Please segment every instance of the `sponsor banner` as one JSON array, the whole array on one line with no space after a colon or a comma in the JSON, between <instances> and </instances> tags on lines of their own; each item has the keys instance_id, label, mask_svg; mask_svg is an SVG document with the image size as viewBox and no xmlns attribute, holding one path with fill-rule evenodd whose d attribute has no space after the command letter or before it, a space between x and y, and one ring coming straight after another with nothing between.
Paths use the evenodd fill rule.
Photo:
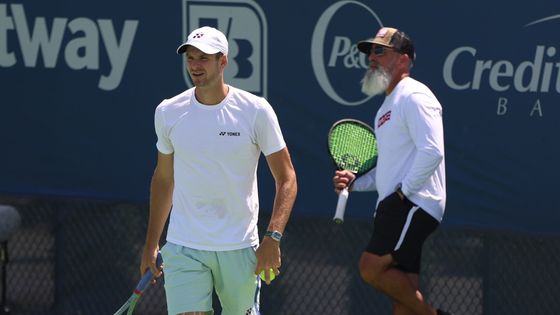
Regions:
<instances>
[{"instance_id":1,"label":"sponsor banner","mask_svg":"<svg viewBox=\"0 0 560 315\"><path fill-rule=\"evenodd\" d=\"M434 4L407 1L398 5L366 1L278 2L247 0L180 0L155 5L103 0L90 3L0 1L0 113L0 192L137 200L146 200L156 155L153 113L158 103L192 86L183 57L174 52L190 31L205 24L217 27L227 35L230 45L229 66L225 75L228 83L267 98L276 110L298 174L300 191L294 212L299 214L332 216L337 199L330 184L334 170L326 149L326 135L332 123L340 118L356 118L371 123L383 97L367 97L360 92L360 81L368 65L366 57L357 50L356 42L373 36L380 26L395 26L407 32L415 43L417 57L411 75L431 87L442 104L445 129L448 198L446 224L557 233L560 216L552 200L560 172L553 157L560 155L555 137L560 134L560 46L555 35L560 26L560 3L544 2L530 6L502 1ZM376 194L353 193L348 205L348 216L372 217ZM264 158L259 167L261 204L264 211L271 208L274 189Z\"/></svg>"},{"instance_id":2,"label":"sponsor banner","mask_svg":"<svg viewBox=\"0 0 560 315\"><path fill-rule=\"evenodd\" d=\"M182 29L184 40L193 30L203 26L211 26L221 30L228 39L229 46L228 59L229 63L225 73L225 79L227 83L261 96L267 97L268 61L267 47L268 31L266 16L259 5L253 2L241 0L228 1L226 4L222 1L195 1L183 0L183 25ZM189 88L193 86L186 70L184 73L185 82ZM186 69L186 59L183 59L184 66Z\"/></svg>"}]
</instances>

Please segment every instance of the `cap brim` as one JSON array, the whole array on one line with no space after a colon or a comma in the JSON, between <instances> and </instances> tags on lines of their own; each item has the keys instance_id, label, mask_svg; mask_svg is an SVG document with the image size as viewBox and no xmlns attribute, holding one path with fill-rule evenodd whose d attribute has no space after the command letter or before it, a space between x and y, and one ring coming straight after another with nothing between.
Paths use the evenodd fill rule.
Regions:
<instances>
[{"instance_id":1,"label":"cap brim","mask_svg":"<svg viewBox=\"0 0 560 315\"><path fill-rule=\"evenodd\" d=\"M370 38L372 39L363 40L359 42L358 41L357 47L360 52L367 54L369 54L371 47L372 44L374 44L391 48L393 48L393 46L388 45L382 42L378 41L374 38Z\"/></svg>"},{"instance_id":2,"label":"cap brim","mask_svg":"<svg viewBox=\"0 0 560 315\"><path fill-rule=\"evenodd\" d=\"M176 51L177 51L177 54L182 54L186 51L187 47L187 45L188 44L184 43L182 44L178 47Z\"/></svg>"},{"instance_id":3,"label":"cap brim","mask_svg":"<svg viewBox=\"0 0 560 315\"><path fill-rule=\"evenodd\" d=\"M201 43L190 43L186 42L188 43L184 43L177 48L177 54L183 54L187 49L188 45L195 47L203 52L207 54L215 54L219 52L220 52L220 50L209 46L205 44Z\"/></svg>"}]
</instances>

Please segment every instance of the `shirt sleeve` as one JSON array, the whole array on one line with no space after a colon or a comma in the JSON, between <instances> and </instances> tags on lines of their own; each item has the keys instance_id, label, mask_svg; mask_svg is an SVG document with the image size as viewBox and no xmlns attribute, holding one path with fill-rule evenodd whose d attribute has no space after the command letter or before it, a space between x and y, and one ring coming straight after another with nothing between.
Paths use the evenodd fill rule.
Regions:
<instances>
[{"instance_id":1,"label":"shirt sleeve","mask_svg":"<svg viewBox=\"0 0 560 315\"><path fill-rule=\"evenodd\" d=\"M356 179L352 185L352 191L357 191L361 192L368 191L376 191L376 168L373 168L373 169Z\"/></svg>"},{"instance_id":2,"label":"shirt sleeve","mask_svg":"<svg viewBox=\"0 0 560 315\"><path fill-rule=\"evenodd\" d=\"M157 136L157 141L156 146L159 151L164 154L170 154L174 152L173 146L169 138L169 134L167 130L163 111L162 106L158 106L155 111L154 120L155 131Z\"/></svg>"},{"instance_id":3,"label":"shirt sleeve","mask_svg":"<svg viewBox=\"0 0 560 315\"><path fill-rule=\"evenodd\" d=\"M444 153L444 144L442 114L442 108L435 96L424 93L415 93L410 96L410 103L403 107L404 115L409 129L410 135L417 149L417 153L413 161L412 167L403 180L401 189L405 195L409 196L414 194L420 190L422 186L435 171L439 165L443 161Z\"/></svg>"},{"instance_id":4,"label":"shirt sleeve","mask_svg":"<svg viewBox=\"0 0 560 315\"><path fill-rule=\"evenodd\" d=\"M282 149L286 146L277 117L271 105L263 98L261 98L262 105L260 109L257 111L255 124L256 142L265 156L272 154Z\"/></svg>"}]
</instances>

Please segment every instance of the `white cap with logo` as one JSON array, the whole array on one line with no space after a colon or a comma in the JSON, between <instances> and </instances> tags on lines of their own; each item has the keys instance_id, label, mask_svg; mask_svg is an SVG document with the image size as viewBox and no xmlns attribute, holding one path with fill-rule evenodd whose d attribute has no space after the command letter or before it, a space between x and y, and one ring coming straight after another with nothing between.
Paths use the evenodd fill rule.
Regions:
<instances>
[{"instance_id":1,"label":"white cap with logo","mask_svg":"<svg viewBox=\"0 0 560 315\"><path fill-rule=\"evenodd\" d=\"M215 28L206 26L196 29L189 34L187 41L180 45L177 49L177 54L183 54L186 50L189 45L193 46L197 48L203 52L207 54L215 54L219 52L223 53L224 55L228 55L228 42L226 36L220 31Z\"/></svg>"}]
</instances>

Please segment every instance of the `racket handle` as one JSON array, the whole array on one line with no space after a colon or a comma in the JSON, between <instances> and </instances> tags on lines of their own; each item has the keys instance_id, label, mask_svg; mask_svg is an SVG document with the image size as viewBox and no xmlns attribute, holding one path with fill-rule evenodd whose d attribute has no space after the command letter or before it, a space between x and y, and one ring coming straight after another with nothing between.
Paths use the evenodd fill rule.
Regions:
<instances>
[{"instance_id":1,"label":"racket handle","mask_svg":"<svg viewBox=\"0 0 560 315\"><path fill-rule=\"evenodd\" d=\"M137 285L135 289L135 292L142 293L146 288L151 281L153 277L153 274L149 268L147 270L142 277L140 281ZM162 257L160 253L158 252L156 260L156 267L159 268L161 267L163 260L162 262Z\"/></svg>"},{"instance_id":2,"label":"racket handle","mask_svg":"<svg viewBox=\"0 0 560 315\"><path fill-rule=\"evenodd\" d=\"M333 219L336 224L342 224L344 220L344 215L346 207L346 205L349 193L348 188L345 188L341 191L340 191L336 208L335 215Z\"/></svg>"}]
</instances>

